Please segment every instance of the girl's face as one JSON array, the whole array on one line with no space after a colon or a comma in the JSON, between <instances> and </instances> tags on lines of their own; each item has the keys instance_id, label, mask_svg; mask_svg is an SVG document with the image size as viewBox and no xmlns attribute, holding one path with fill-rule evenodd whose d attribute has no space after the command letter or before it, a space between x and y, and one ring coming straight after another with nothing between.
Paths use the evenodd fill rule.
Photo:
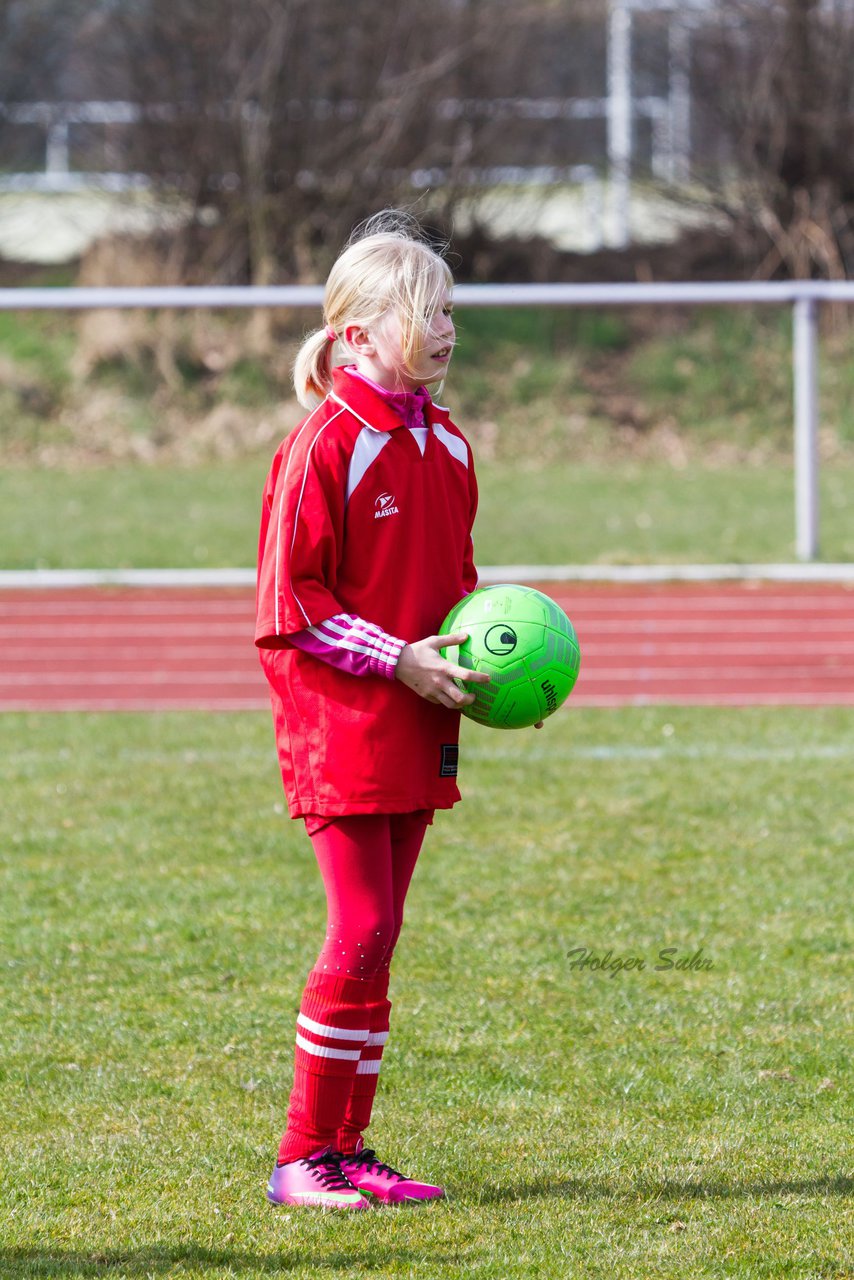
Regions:
<instances>
[{"instance_id":1,"label":"girl's face","mask_svg":"<svg viewBox=\"0 0 854 1280\"><path fill-rule=\"evenodd\" d=\"M455 340L455 330L452 317L453 307L450 291L446 291L434 312L428 317L423 334L423 344L413 357L411 369L404 367L403 341L400 323L395 313L389 311L370 335L371 353L357 356L357 367L380 385L390 389L413 390L419 386L442 380L446 376Z\"/></svg>"}]
</instances>

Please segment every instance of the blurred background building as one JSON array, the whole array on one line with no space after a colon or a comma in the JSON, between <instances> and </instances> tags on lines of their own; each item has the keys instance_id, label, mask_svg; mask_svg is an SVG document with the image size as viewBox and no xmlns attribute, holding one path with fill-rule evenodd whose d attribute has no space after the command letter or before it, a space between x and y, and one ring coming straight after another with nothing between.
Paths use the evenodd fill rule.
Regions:
<instances>
[{"instance_id":1,"label":"blurred background building","mask_svg":"<svg viewBox=\"0 0 854 1280\"><path fill-rule=\"evenodd\" d=\"M316 279L353 222L386 203L414 205L444 234L453 228L470 278L635 278L641 248L645 273L658 276L811 275L844 278L854 265L854 77L854 6L847 0L535 0L437 0L429 6L409 0L153 0L5 0L0 6L0 253L7 257L73 258L108 226L167 240L170 278L235 282Z\"/></svg>"}]
</instances>

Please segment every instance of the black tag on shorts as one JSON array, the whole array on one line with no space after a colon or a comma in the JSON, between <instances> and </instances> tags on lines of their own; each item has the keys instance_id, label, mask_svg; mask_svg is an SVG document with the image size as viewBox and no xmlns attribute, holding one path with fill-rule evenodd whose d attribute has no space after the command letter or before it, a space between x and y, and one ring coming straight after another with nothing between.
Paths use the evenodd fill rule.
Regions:
<instances>
[{"instance_id":1,"label":"black tag on shorts","mask_svg":"<svg viewBox=\"0 0 854 1280\"><path fill-rule=\"evenodd\" d=\"M459 749L458 744L443 744L441 747L441 760L439 774L440 777L457 777L458 771Z\"/></svg>"}]
</instances>

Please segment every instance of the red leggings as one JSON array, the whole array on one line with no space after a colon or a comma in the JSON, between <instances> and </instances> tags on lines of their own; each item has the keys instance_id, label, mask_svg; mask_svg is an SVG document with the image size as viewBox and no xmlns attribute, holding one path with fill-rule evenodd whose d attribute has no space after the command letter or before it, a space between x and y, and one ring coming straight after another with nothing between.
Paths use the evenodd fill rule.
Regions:
<instances>
[{"instance_id":1,"label":"red leggings","mask_svg":"<svg viewBox=\"0 0 854 1280\"><path fill-rule=\"evenodd\" d=\"M327 902L327 925L326 938L313 972L367 979L388 970L403 921L404 902L431 815L429 811L389 815L366 815L339 817L310 835L325 887Z\"/></svg>"}]
</instances>

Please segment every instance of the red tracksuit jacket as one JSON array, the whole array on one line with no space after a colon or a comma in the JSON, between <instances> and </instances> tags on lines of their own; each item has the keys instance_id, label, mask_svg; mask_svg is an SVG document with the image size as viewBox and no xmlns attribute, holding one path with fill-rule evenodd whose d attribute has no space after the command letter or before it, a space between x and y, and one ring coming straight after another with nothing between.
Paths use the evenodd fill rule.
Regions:
<instances>
[{"instance_id":1,"label":"red tracksuit jacket","mask_svg":"<svg viewBox=\"0 0 854 1280\"><path fill-rule=\"evenodd\" d=\"M354 613L409 643L437 632L450 607L476 586L471 533L478 500L471 449L445 410L431 404L427 412L428 432L424 451L398 415L368 385L337 368L332 392L286 439L274 457L264 490L259 548L256 639L271 690L278 753L291 816L402 812L452 806L460 797L456 784L459 713L427 702L396 680L350 675L290 646L287 636L342 612Z\"/></svg>"}]
</instances>

